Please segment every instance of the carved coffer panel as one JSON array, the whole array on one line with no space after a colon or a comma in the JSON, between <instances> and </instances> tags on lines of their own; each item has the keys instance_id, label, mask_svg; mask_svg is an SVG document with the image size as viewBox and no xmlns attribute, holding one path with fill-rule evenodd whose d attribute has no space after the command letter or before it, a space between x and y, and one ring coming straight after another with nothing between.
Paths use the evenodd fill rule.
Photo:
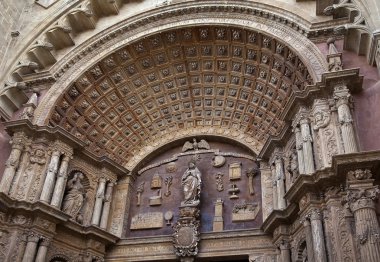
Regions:
<instances>
[{"instance_id":1,"label":"carved coffer panel","mask_svg":"<svg viewBox=\"0 0 380 262\"><path fill-rule=\"evenodd\" d=\"M173 148L161 154L148 163L140 170L134 185L134 189L131 199L130 213L125 224L125 237L170 235L174 232L171 226L179 218L179 207L184 200L183 186L181 182L183 176L189 166L189 162L194 162L201 174L201 189L200 200L201 222L201 232L222 231L255 228L259 228L262 223L260 174L256 173L250 180L249 176L257 167L254 156L249 151L231 144L216 142L208 142L200 139L190 141L182 147ZM223 201L223 209L220 208L220 200ZM253 183L250 189L250 182Z\"/></svg>"}]
</instances>

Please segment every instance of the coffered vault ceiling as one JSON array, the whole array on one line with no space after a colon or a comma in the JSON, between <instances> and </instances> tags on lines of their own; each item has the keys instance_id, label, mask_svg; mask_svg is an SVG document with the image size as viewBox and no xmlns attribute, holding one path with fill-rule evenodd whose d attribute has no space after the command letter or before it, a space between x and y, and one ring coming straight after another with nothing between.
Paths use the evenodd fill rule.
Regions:
<instances>
[{"instance_id":1,"label":"coffered vault ceiling","mask_svg":"<svg viewBox=\"0 0 380 262\"><path fill-rule=\"evenodd\" d=\"M284 122L280 118L281 110L285 108L293 92L305 90L307 84L312 84L312 79L303 62L283 43L261 33L244 29L231 27L209 27L179 29L160 33L131 44L111 54L88 70L62 94L49 118L49 125L60 126L85 141L89 150L100 156L106 155L124 166L139 149L165 134L189 129L206 128L221 130L234 130L263 144L270 136L279 134L284 126Z\"/></svg>"}]
</instances>

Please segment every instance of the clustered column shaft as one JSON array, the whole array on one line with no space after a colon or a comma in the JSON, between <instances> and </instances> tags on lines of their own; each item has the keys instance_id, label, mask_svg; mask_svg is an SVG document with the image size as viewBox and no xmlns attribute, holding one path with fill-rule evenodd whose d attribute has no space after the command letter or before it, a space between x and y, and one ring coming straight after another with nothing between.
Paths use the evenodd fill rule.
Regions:
<instances>
[{"instance_id":1,"label":"clustered column shaft","mask_svg":"<svg viewBox=\"0 0 380 262\"><path fill-rule=\"evenodd\" d=\"M100 222L100 228L105 229L107 228L108 219L109 215L109 211L110 211L112 195L114 183L110 182L107 185L107 187L104 202L102 214Z\"/></svg>"},{"instance_id":2,"label":"clustered column shaft","mask_svg":"<svg viewBox=\"0 0 380 262\"><path fill-rule=\"evenodd\" d=\"M91 224L95 225L99 225L100 216L101 216L105 188L106 180L105 178L100 178L99 181L98 189L97 190L95 204L93 213L92 220Z\"/></svg>"},{"instance_id":3,"label":"clustered column shaft","mask_svg":"<svg viewBox=\"0 0 380 262\"><path fill-rule=\"evenodd\" d=\"M6 194L8 194L17 169L19 164L23 148L23 140L15 135L15 136L11 143L12 143L12 147L10 155L5 165L5 170L2 177L0 185L0 192L2 192Z\"/></svg>"},{"instance_id":4,"label":"clustered column shaft","mask_svg":"<svg viewBox=\"0 0 380 262\"><path fill-rule=\"evenodd\" d=\"M322 216L320 211L318 210L312 210L308 216L310 220L311 228L311 232L313 244L313 249L315 254L314 259L315 262L327 262L326 249L324 240L324 236L322 222Z\"/></svg>"},{"instance_id":5,"label":"clustered column shaft","mask_svg":"<svg viewBox=\"0 0 380 262\"><path fill-rule=\"evenodd\" d=\"M70 156L65 155L62 160L60 168L58 174L57 180L54 188L53 195L51 202L51 205L55 207L60 208L62 201L66 183L67 181L67 172Z\"/></svg>"},{"instance_id":6,"label":"clustered column shaft","mask_svg":"<svg viewBox=\"0 0 380 262\"><path fill-rule=\"evenodd\" d=\"M44 183L42 192L40 198L41 201L46 202L50 202L50 200L53 188L54 188L54 184L59 165L59 161L61 153L62 152L56 151L55 150L52 154L48 168L48 169Z\"/></svg>"}]
</instances>

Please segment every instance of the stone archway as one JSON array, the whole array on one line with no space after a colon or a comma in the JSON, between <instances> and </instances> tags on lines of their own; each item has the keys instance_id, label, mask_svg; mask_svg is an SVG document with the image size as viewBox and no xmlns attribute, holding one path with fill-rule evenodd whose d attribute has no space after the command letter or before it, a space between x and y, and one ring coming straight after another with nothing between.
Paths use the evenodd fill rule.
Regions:
<instances>
[{"instance_id":1,"label":"stone archway","mask_svg":"<svg viewBox=\"0 0 380 262\"><path fill-rule=\"evenodd\" d=\"M307 86L317 82L325 66L313 44L304 45L308 40L285 26L277 25L264 25L256 21L240 21L247 27L235 26L239 21L235 19L227 20L222 23L220 18L208 18L209 26L198 26L205 19L193 19L188 22L162 24L153 30L143 31L120 41L107 48L108 42L88 61L80 61L67 71L46 94L36 112L36 122L40 124L59 125L87 143L89 149L99 155L105 155L131 169L148 154L169 141L190 135L202 134L224 136L246 143L258 154L268 137L279 135L284 127L282 107L289 108L295 92L307 92ZM63 93L57 90L63 80L67 87ZM290 34L282 40L278 38L285 32ZM85 62L81 70L71 71ZM143 32L145 36L141 41L138 36ZM247 29L252 27L256 30Z\"/></svg>"}]
</instances>

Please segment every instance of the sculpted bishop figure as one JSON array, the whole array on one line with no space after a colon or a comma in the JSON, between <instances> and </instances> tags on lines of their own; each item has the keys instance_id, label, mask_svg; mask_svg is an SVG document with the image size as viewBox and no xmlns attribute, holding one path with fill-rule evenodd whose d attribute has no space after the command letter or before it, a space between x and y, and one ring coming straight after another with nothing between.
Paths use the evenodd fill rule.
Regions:
<instances>
[{"instance_id":1,"label":"sculpted bishop figure","mask_svg":"<svg viewBox=\"0 0 380 262\"><path fill-rule=\"evenodd\" d=\"M199 170L196 166L194 162L190 162L188 168L185 172L182 177L181 184L183 188L184 196L184 201L180 203L183 206L196 206L199 204L200 200L201 178L201 174Z\"/></svg>"},{"instance_id":2,"label":"sculpted bishop figure","mask_svg":"<svg viewBox=\"0 0 380 262\"><path fill-rule=\"evenodd\" d=\"M75 220L76 220L79 212L83 204L85 191L81 181L85 178L84 177L82 173L78 172L79 173L75 173L73 178L68 181L67 186L67 193L63 201L63 206L62 211L68 214Z\"/></svg>"}]
</instances>

